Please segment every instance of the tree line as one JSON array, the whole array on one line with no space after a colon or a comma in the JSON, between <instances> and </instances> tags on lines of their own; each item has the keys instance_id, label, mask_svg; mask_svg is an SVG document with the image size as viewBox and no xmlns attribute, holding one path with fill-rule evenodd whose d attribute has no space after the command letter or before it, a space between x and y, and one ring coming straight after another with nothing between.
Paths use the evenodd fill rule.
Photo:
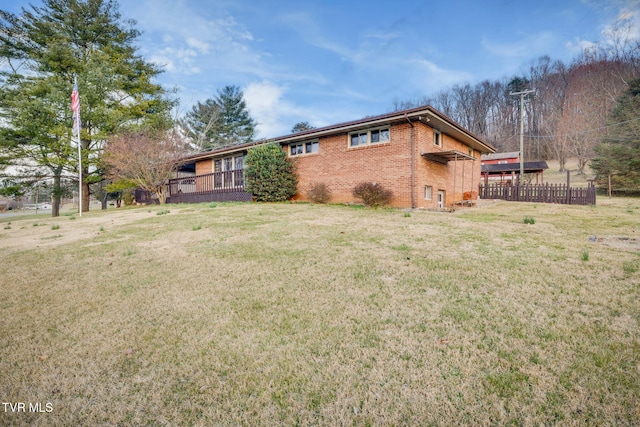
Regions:
<instances>
[{"instance_id":1,"label":"tree line","mask_svg":"<svg viewBox=\"0 0 640 427\"><path fill-rule=\"evenodd\" d=\"M519 98L511 95L527 89L535 90L535 95L527 96L524 108L524 158L530 160L554 159L559 161L561 171L565 170L567 159L572 157L578 160L578 173L584 173L586 164L596 155L595 147L620 123L611 122L614 107L634 79L640 76L640 42L632 37L632 27L630 22L622 21L609 31L606 42L595 44L567 63L544 56L532 62L518 75L493 81L487 80L474 84L459 84L430 95L408 100L395 100L391 110L398 110L426 104L431 105L494 146L500 151L519 151Z\"/></svg>"}]
</instances>

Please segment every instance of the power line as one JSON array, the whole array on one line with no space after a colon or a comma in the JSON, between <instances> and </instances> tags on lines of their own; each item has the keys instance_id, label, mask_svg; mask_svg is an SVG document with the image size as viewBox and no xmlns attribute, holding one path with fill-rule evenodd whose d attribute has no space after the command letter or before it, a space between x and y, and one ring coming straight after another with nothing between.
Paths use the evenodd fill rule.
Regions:
<instances>
[{"instance_id":1,"label":"power line","mask_svg":"<svg viewBox=\"0 0 640 427\"><path fill-rule=\"evenodd\" d=\"M630 120L599 127L586 130L569 134L567 133L554 134L553 137L570 136L575 136L606 129L615 127L640 120L640 116L639 118L632 119ZM528 138L550 138L547 136L529 135ZM512 135L511 137L516 136Z\"/></svg>"}]
</instances>

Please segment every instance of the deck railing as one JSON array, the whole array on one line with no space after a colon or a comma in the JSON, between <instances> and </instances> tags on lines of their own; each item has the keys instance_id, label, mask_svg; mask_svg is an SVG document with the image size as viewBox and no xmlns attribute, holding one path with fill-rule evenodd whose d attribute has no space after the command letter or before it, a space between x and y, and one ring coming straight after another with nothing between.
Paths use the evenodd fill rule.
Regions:
<instances>
[{"instance_id":1,"label":"deck railing","mask_svg":"<svg viewBox=\"0 0 640 427\"><path fill-rule=\"evenodd\" d=\"M169 188L169 197L171 202L186 202L221 201L251 201L251 195L244 190L244 170L238 169L229 171L217 172L200 175L170 179L168 184Z\"/></svg>"}]
</instances>

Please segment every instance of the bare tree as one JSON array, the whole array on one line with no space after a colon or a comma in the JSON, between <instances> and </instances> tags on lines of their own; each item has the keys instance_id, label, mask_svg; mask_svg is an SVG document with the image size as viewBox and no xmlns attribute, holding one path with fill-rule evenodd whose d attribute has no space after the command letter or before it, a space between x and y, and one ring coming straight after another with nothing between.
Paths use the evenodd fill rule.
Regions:
<instances>
[{"instance_id":1,"label":"bare tree","mask_svg":"<svg viewBox=\"0 0 640 427\"><path fill-rule=\"evenodd\" d=\"M118 135L108 140L105 149L105 161L108 166L108 177L114 181L125 180L133 182L143 189L155 194L161 204L166 203L167 195L167 182L173 175L187 153L187 145L176 131L165 133L153 132L129 133Z\"/></svg>"},{"instance_id":2,"label":"bare tree","mask_svg":"<svg viewBox=\"0 0 640 427\"><path fill-rule=\"evenodd\" d=\"M535 88L536 96L526 100L524 113L525 145L523 155L527 158L545 159L554 158L559 161L561 171L565 170L567 160L571 157L577 158L579 173L584 173L585 166L594 154L594 146L609 132L606 121L627 84L640 73L640 40L635 35L635 28L631 18L620 19L604 33L605 38L599 43L588 48L569 65L544 56L532 61L521 75L497 81L485 81L475 84L461 84L442 90L427 98L417 98L407 101L394 100L394 110L425 104L430 104L477 135L494 145L499 150L518 151L519 105L510 93Z\"/></svg>"},{"instance_id":3,"label":"bare tree","mask_svg":"<svg viewBox=\"0 0 640 427\"><path fill-rule=\"evenodd\" d=\"M565 106L558 130L558 138L566 141L566 145L571 155L578 160L578 173L583 174L585 167L594 154L593 150L596 145L607 133L607 119L610 115L619 96L625 92L626 82L632 77L632 68L629 63L617 60L601 59L597 60L593 57L582 56L569 68L569 83L566 89L565 100Z\"/></svg>"}]
</instances>

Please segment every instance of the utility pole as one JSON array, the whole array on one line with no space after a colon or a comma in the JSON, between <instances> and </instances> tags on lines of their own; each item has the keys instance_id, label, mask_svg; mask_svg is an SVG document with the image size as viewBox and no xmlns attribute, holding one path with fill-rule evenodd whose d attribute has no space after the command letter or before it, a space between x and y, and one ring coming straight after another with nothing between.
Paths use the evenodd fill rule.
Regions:
<instances>
[{"instance_id":1,"label":"utility pole","mask_svg":"<svg viewBox=\"0 0 640 427\"><path fill-rule=\"evenodd\" d=\"M524 145L523 141L524 125L524 99L526 95L533 94L535 93L535 90L526 90L518 92L511 92L509 96L520 96L520 156L520 170L519 183L521 183L523 178L524 172Z\"/></svg>"}]
</instances>

